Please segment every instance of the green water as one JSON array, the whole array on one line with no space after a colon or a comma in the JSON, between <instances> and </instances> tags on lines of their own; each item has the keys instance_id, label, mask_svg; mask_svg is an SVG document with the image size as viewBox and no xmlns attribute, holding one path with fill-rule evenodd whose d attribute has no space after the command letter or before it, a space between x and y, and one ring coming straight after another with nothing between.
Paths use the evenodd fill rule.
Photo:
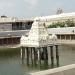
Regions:
<instances>
[{"instance_id":1,"label":"green water","mask_svg":"<svg viewBox=\"0 0 75 75\"><path fill-rule=\"evenodd\" d=\"M32 65L28 66L26 64L22 64L22 61L20 57L20 48L16 49L14 49L0 50L0 75L27 75L32 72L36 72L37 71L51 68L50 65L46 65L44 64L43 66L43 64L39 67L40 66L33 67ZM60 66L71 64L74 64L75 62L75 47L65 46L61 46L59 47L59 51L60 63L59 61ZM56 60L55 58L54 60Z\"/></svg>"}]
</instances>

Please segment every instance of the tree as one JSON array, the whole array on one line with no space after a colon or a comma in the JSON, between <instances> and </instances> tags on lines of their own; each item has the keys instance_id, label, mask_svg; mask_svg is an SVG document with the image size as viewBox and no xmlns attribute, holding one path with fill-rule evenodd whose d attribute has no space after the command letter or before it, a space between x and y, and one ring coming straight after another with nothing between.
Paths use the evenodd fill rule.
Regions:
<instances>
[{"instance_id":1,"label":"tree","mask_svg":"<svg viewBox=\"0 0 75 75\"><path fill-rule=\"evenodd\" d=\"M73 20L69 20L69 18L67 21L63 22L59 22L50 24L48 27L48 28L52 28L63 27L74 27L75 26L75 22Z\"/></svg>"}]
</instances>

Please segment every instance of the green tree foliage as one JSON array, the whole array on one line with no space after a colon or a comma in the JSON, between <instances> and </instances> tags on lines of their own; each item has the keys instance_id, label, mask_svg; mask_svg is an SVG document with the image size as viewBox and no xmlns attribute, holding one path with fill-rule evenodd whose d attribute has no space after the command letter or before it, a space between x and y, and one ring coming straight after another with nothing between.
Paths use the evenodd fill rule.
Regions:
<instances>
[{"instance_id":1,"label":"green tree foliage","mask_svg":"<svg viewBox=\"0 0 75 75\"><path fill-rule=\"evenodd\" d=\"M68 19L67 21L63 22L52 23L52 24L48 26L48 28L52 28L65 27L74 27L75 25L74 21L72 21Z\"/></svg>"},{"instance_id":2,"label":"green tree foliage","mask_svg":"<svg viewBox=\"0 0 75 75\"><path fill-rule=\"evenodd\" d=\"M67 27L74 27L75 25L74 21L72 21L68 19L65 23L69 26Z\"/></svg>"}]
</instances>

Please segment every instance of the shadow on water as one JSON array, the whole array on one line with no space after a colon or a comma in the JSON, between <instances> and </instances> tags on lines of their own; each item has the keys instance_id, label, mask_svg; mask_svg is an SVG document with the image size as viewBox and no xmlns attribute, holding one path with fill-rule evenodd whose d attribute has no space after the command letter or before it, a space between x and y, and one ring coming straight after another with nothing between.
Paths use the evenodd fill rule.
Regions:
<instances>
[{"instance_id":1,"label":"shadow on water","mask_svg":"<svg viewBox=\"0 0 75 75\"><path fill-rule=\"evenodd\" d=\"M52 61L47 62L49 61L43 61L42 59L41 64L39 61L39 64L37 60L34 60L36 61L34 65L34 61L33 62L31 61L30 60L28 65L25 57L24 60L24 62L22 62L20 54L20 48L16 48L12 49L8 48L10 49L7 49L3 50L5 49L0 49L0 75L26 75L31 72L36 72L42 70L44 70L57 67L56 63L55 61L52 67L51 62ZM74 64L75 62L75 47L64 46L60 46L59 49L59 62L60 62L58 66L62 66L70 64ZM55 53L54 56L55 58L56 57ZM57 58L53 59L55 60Z\"/></svg>"},{"instance_id":2,"label":"shadow on water","mask_svg":"<svg viewBox=\"0 0 75 75\"><path fill-rule=\"evenodd\" d=\"M6 75L10 75L10 74L13 75L13 73L11 72L14 72L14 75L26 75L30 72L36 72L42 70L44 70L52 68L56 67L56 65L55 65L52 67L51 64L48 64L48 61L43 61L42 59L41 64L37 62L39 61L34 62L36 61L33 61L33 63L31 62L30 61L28 65L26 60L25 58L23 63L20 56L20 48L16 48L12 49L13 48L9 48L7 49L3 50L5 49L0 49L0 68L1 66L0 70L0 74L5 75L6 72ZM15 68L16 68L16 69L15 70ZM11 74L11 73L12 73L12 74Z\"/></svg>"},{"instance_id":3,"label":"shadow on water","mask_svg":"<svg viewBox=\"0 0 75 75\"><path fill-rule=\"evenodd\" d=\"M44 62L42 59L41 64L40 64L37 60L35 64L30 62L27 64L26 59L25 61L20 64L24 67L23 68L29 69L27 70L30 71L35 71L33 72L37 71L50 69L58 67L60 67L55 64L57 63L53 64L53 66L49 63L47 63L49 62L45 60Z\"/></svg>"},{"instance_id":4,"label":"shadow on water","mask_svg":"<svg viewBox=\"0 0 75 75\"><path fill-rule=\"evenodd\" d=\"M35 64L37 65L33 64L34 65L31 64L28 65L25 63L22 64L24 72L27 73L35 72L48 69L50 68L48 64L47 63L43 63L43 61L41 65L39 64Z\"/></svg>"},{"instance_id":5,"label":"shadow on water","mask_svg":"<svg viewBox=\"0 0 75 75\"><path fill-rule=\"evenodd\" d=\"M0 49L0 75L25 75L23 73L21 64L20 59L20 49L18 48L13 48L15 49L9 48L7 49Z\"/></svg>"},{"instance_id":6,"label":"shadow on water","mask_svg":"<svg viewBox=\"0 0 75 75\"><path fill-rule=\"evenodd\" d=\"M20 48L13 48L15 49L11 48L7 48L9 49L0 49L0 58L8 58L6 57L10 58L9 57L19 56L20 54Z\"/></svg>"}]
</instances>

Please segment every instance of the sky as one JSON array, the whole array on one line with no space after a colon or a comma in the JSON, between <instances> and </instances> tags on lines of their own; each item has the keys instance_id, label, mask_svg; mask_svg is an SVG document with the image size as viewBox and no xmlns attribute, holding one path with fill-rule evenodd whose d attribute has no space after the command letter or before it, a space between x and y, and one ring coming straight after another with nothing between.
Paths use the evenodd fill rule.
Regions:
<instances>
[{"instance_id":1,"label":"sky","mask_svg":"<svg viewBox=\"0 0 75 75\"><path fill-rule=\"evenodd\" d=\"M57 9L60 8L65 12L63 13L75 12L75 0L0 0L0 16L3 15L5 15L9 17L13 17L24 18L33 18L37 16L43 16L52 15L56 14Z\"/></svg>"}]
</instances>

